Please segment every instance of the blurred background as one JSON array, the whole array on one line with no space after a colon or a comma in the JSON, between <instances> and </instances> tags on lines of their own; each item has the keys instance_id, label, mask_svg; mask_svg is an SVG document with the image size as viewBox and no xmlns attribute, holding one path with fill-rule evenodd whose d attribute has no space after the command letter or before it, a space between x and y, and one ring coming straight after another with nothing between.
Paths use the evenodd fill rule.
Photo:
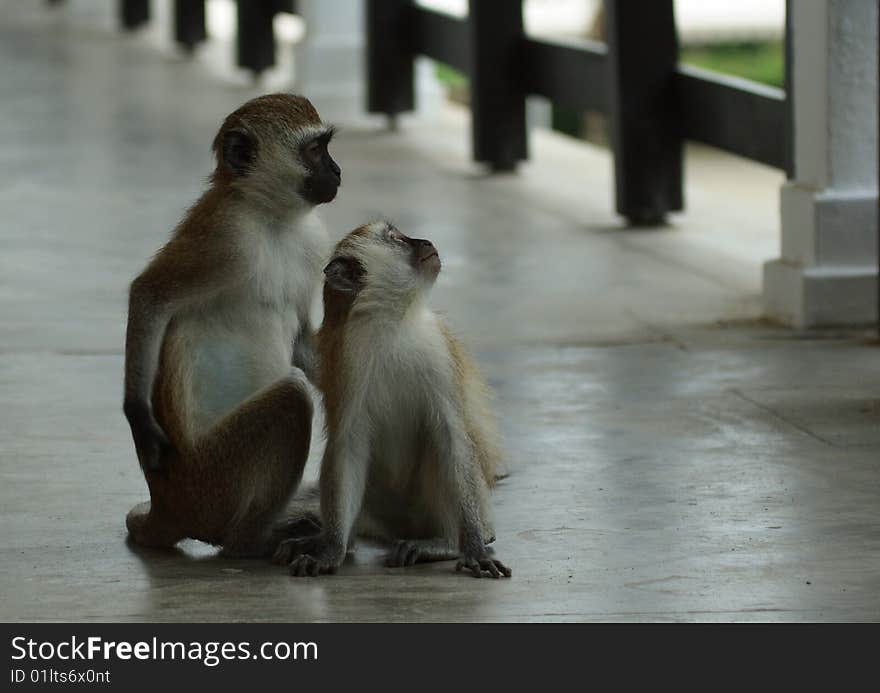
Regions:
<instances>
[{"instance_id":1,"label":"blurred background","mask_svg":"<svg viewBox=\"0 0 880 693\"><path fill-rule=\"evenodd\" d=\"M880 620L880 539L875 518L880 501L880 398L877 393L877 4L871 0L509 0L0 0L0 583L2 620ZM434 240L444 264L431 298L474 353L494 389L510 474L495 494L499 555L513 567L515 578L502 584L455 579L446 563L399 571L382 568L381 547L363 546L335 579L295 584L270 564L220 559L212 547L186 541L172 554L128 547L122 518L148 495L120 408L128 285L201 192L214 165L209 145L225 115L253 96L272 91L303 92L340 131L331 148L344 173L340 194L320 211L334 240L369 219L389 217L407 234ZM315 479L324 441L317 435L306 476Z\"/></svg>"}]
</instances>

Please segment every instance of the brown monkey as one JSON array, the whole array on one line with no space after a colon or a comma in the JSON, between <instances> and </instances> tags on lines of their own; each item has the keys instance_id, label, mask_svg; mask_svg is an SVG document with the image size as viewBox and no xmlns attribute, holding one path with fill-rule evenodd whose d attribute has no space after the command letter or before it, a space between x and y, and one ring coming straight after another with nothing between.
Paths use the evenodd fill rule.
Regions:
<instances>
[{"instance_id":1,"label":"brown monkey","mask_svg":"<svg viewBox=\"0 0 880 693\"><path fill-rule=\"evenodd\" d=\"M281 542L274 559L289 564L291 574L301 576L336 572L357 533L393 543L388 566L410 566L417 562L459 558L458 569L467 568L475 576L509 577L512 571L490 555L485 545L495 539L490 519L489 490L494 483L500 458L487 387L470 357L424 300L441 267L437 250L429 241L408 238L392 225L380 222L362 226L340 242L325 270L324 321L318 334L319 380L326 407L328 440L320 476L321 534Z\"/></svg>"},{"instance_id":2,"label":"brown monkey","mask_svg":"<svg viewBox=\"0 0 880 693\"><path fill-rule=\"evenodd\" d=\"M212 145L218 162L209 188L187 213L169 240L131 285L126 341L124 410L152 499L130 510L126 522L131 539L144 546L168 547L186 536L223 546L226 555L264 555L274 550L269 527L300 481L309 450L313 409L306 381L313 368L309 312L331 244L313 208L334 199L341 180L340 170L327 150L334 129L323 124L311 103L300 95L272 94L249 101L225 119Z\"/></svg>"}]
</instances>

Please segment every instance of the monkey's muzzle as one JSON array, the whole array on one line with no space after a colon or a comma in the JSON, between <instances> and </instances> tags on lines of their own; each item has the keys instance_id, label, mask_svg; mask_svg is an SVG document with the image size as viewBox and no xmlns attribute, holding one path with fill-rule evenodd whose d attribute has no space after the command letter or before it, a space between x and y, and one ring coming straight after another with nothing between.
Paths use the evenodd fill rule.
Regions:
<instances>
[{"instance_id":1,"label":"monkey's muzzle","mask_svg":"<svg viewBox=\"0 0 880 693\"><path fill-rule=\"evenodd\" d=\"M412 244L415 246L417 263L418 267L424 271L436 274L440 271L441 263L438 251L431 241L424 239L412 239Z\"/></svg>"}]
</instances>

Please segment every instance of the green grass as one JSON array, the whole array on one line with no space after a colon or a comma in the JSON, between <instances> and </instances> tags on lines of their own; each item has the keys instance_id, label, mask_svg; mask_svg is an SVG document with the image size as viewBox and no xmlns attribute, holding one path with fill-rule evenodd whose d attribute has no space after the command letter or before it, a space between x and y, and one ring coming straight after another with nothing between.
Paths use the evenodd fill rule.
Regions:
<instances>
[{"instance_id":1,"label":"green grass","mask_svg":"<svg viewBox=\"0 0 880 693\"><path fill-rule=\"evenodd\" d=\"M784 44L779 42L744 43L721 44L708 46L691 46L683 47L680 54L680 62L752 80L780 88L784 86Z\"/></svg>"},{"instance_id":2,"label":"green grass","mask_svg":"<svg viewBox=\"0 0 880 693\"><path fill-rule=\"evenodd\" d=\"M443 63L436 63L436 75L439 81L445 86L449 88L462 88L468 86L468 79L466 75Z\"/></svg>"}]
</instances>

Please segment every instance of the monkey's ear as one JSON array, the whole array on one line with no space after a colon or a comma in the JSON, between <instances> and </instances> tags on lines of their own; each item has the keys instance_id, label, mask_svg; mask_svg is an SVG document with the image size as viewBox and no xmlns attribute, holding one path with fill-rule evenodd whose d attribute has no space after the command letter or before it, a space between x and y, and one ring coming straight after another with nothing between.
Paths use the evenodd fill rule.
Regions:
<instances>
[{"instance_id":1,"label":"monkey's ear","mask_svg":"<svg viewBox=\"0 0 880 693\"><path fill-rule=\"evenodd\" d=\"M256 157L256 143L253 137L243 128L233 128L223 133L221 153L224 162L236 175L242 175L246 173Z\"/></svg>"},{"instance_id":2,"label":"monkey's ear","mask_svg":"<svg viewBox=\"0 0 880 693\"><path fill-rule=\"evenodd\" d=\"M355 293L362 287L362 280L365 272L363 266L358 260L348 257L335 257L324 269L327 285L335 290L346 293Z\"/></svg>"}]
</instances>

